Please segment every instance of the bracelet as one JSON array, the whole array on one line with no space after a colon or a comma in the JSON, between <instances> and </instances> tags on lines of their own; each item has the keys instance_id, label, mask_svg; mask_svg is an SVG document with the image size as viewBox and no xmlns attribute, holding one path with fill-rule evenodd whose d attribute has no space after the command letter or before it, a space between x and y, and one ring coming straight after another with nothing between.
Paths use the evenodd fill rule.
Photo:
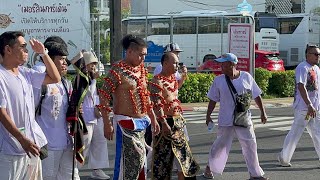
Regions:
<instances>
[{"instance_id":1,"label":"bracelet","mask_svg":"<svg viewBox=\"0 0 320 180\"><path fill-rule=\"evenodd\" d=\"M45 55L47 55L49 52L47 48L46 47L44 53L40 53L39 56L42 57Z\"/></svg>"}]
</instances>

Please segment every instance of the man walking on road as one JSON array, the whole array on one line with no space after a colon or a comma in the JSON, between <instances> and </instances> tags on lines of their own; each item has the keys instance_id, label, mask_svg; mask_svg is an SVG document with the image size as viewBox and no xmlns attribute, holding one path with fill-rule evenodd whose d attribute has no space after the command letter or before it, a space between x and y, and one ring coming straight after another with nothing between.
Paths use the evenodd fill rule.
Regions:
<instances>
[{"instance_id":1,"label":"man walking on road","mask_svg":"<svg viewBox=\"0 0 320 180\"><path fill-rule=\"evenodd\" d=\"M146 179L145 162L146 157L144 133L148 125L151 124L155 135L159 132L160 128L155 118L155 117L147 88L147 82L146 71L143 64L144 59L147 52L147 46L144 40L138 37L131 35L126 35L121 42L126 52L125 58L112 66L104 80L104 84L99 91L100 101L100 105L98 105L102 114L104 123L104 135L108 140L112 140L114 132L113 125L109 118L109 114L112 109L109 107L111 99L113 100L113 122L115 123L116 131L116 152L114 172L114 180L127 179L139 179L144 180Z\"/></svg>"},{"instance_id":2,"label":"man walking on road","mask_svg":"<svg viewBox=\"0 0 320 180\"><path fill-rule=\"evenodd\" d=\"M184 132L185 121L181 115L182 111L178 97L178 83L174 74L178 69L178 58L173 52L168 52L163 55L161 59L161 63L163 67L161 73L153 77L149 85L151 99L153 103L154 111L157 117L159 124L161 124L161 133L153 138L153 152L152 175L153 180L171 179L173 162L178 169L178 179L182 180L186 177L191 177L194 179L199 168L198 164L193 157L191 150L188 144L187 138Z\"/></svg>"},{"instance_id":3,"label":"man walking on road","mask_svg":"<svg viewBox=\"0 0 320 180\"><path fill-rule=\"evenodd\" d=\"M283 148L281 152L278 157L278 160L281 166L288 167L292 166L290 162L298 142L301 137L306 127L313 141L315 149L320 160L320 101L319 103L320 95L319 85L320 81L320 71L317 65L320 60L320 51L319 47L315 46L311 46L307 45L305 52L306 60L300 63L297 67L295 71L295 81L296 85L295 90L295 96L293 105L294 111L294 121L289 132L286 137L284 141Z\"/></svg>"},{"instance_id":4,"label":"man walking on road","mask_svg":"<svg viewBox=\"0 0 320 180\"><path fill-rule=\"evenodd\" d=\"M256 179L265 180L268 178L263 177L264 172L260 166L259 163L257 151L257 145L256 138L251 119L251 111L248 109L242 111L248 115L244 119L247 123L247 127L243 127L235 126L235 110L236 106L235 99L240 95L243 97L249 97L245 104L250 104L251 97L254 99L260 110L261 114L261 122L266 124L267 118L262 102L261 96L261 91L251 75L247 72L236 70L236 65L238 61L237 57L233 53L228 53L221 56L222 57L215 60L221 63L222 75L216 77L207 95L210 100L208 107L206 121L207 126L211 121L212 123L211 114L215 107L217 102L220 102L218 121L219 126L217 134L217 138L214 142L209 153L209 161L204 176L208 178L213 178L212 174L221 174L225 167L233 139L236 135L241 145L243 155L245 159L250 176L250 180ZM237 94L234 94L228 84L232 84ZM229 83L227 82L229 77Z\"/></svg>"}]
</instances>

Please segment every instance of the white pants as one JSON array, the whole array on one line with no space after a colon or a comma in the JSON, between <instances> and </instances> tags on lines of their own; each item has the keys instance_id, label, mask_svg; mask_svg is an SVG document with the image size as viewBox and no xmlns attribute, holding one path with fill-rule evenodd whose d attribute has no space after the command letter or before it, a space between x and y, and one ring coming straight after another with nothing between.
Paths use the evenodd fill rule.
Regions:
<instances>
[{"instance_id":1,"label":"white pants","mask_svg":"<svg viewBox=\"0 0 320 180\"><path fill-rule=\"evenodd\" d=\"M295 111L294 116L294 121L289 132L286 137L284 142L282 152L281 150L280 156L284 163L288 163L290 162L297 145L297 144L301 137L306 127L313 141L315 149L320 160L320 114L318 111L315 118L311 118L309 121L305 120L306 115L308 111Z\"/></svg>"},{"instance_id":2,"label":"white pants","mask_svg":"<svg viewBox=\"0 0 320 180\"><path fill-rule=\"evenodd\" d=\"M252 126L246 128L233 126L227 127L223 127L219 126L217 134L217 138L214 142L209 153L209 166L211 171L215 174L222 174L225 167L230 150L234 136L237 136L238 139L242 148L242 153L245 159L246 163L250 176L255 177L259 177L265 175L259 164L258 156L257 151L257 146L255 134Z\"/></svg>"},{"instance_id":3,"label":"white pants","mask_svg":"<svg viewBox=\"0 0 320 180\"><path fill-rule=\"evenodd\" d=\"M46 180L71 180L72 178L72 173L73 153L71 148L67 148L69 149L53 151L52 150L48 150L48 157L43 160L42 159L43 173L43 179ZM75 179L79 180L80 179L77 168L75 168L74 173L74 175Z\"/></svg>"},{"instance_id":4,"label":"white pants","mask_svg":"<svg viewBox=\"0 0 320 180\"><path fill-rule=\"evenodd\" d=\"M42 180L41 163L41 161L39 157L35 157L31 155L31 159L26 155L21 156L15 155L8 155L1 153L0 154L0 179L3 180Z\"/></svg>"},{"instance_id":5,"label":"white pants","mask_svg":"<svg viewBox=\"0 0 320 180\"><path fill-rule=\"evenodd\" d=\"M84 135L84 147L85 145L84 153L84 157L85 157L89 158L88 164L88 168L93 169L97 169L108 168L109 166L108 152L107 145L107 141L105 137L104 136L104 132L103 128L104 126L103 122L100 118L96 124L87 123L88 134Z\"/></svg>"}]
</instances>

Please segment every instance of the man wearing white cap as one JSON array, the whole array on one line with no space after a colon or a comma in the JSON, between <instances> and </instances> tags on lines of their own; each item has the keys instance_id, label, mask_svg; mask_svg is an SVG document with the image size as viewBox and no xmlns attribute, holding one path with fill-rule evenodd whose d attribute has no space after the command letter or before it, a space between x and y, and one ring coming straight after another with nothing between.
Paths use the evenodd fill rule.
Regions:
<instances>
[{"instance_id":1,"label":"man wearing white cap","mask_svg":"<svg viewBox=\"0 0 320 180\"><path fill-rule=\"evenodd\" d=\"M103 179L109 179L111 178L102 171L103 168L108 168L109 164L107 144L107 140L104 136L103 126L103 122L101 114L96 105L100 104L99 97L97 93L96 78L99 77L99 73L96 68L98 61L95 55L91 52L83 52L83 58L85 66L85 70L88 78L89 78L89 87L84 98L82 106L83 112L82 116L87 126L88 134L84 135L84 144L85 148L83 152L84 156L89 158L88 163L89 168L93 169L91 176L92 178Z\"/></svg>"},{"instance_id":2,"label":"man wearing white cap","mask_svg":"<svg viewBox=\"0 0 320 180\"><path fill-rule=\"evenodd\" d=\"M214 109L217 102L219 102L220 106L218 120L218 124L219 126L217 134L217 138L214 142L209 153L209 159L204 176L208 178L213 178L213 174L222 174L227 161L228 156L234 136L237 137L240 143L250 176L250 180L256 179L265 180L268 178L263 177L264 173L259 164L256 139L251 119L251 113L249 109L251 98L254 99L261 112L261 122L264 124L268 120L262 103L261 94L262 92L251 75L248 72L236 70L236 65L238 61L237 57L231 53L227 53L215 60L220 63L223 74L215 78L213 83L210 88L207 95L210 100L207 111L206 122L207 126L212 121L211 114ZM235 116L238 112L243 112L244 116L245 127L241 127L237 122ZM239 111L237 101L239 96L244 97L246 106L243 110Z\"/></svg>"}]
</instances>

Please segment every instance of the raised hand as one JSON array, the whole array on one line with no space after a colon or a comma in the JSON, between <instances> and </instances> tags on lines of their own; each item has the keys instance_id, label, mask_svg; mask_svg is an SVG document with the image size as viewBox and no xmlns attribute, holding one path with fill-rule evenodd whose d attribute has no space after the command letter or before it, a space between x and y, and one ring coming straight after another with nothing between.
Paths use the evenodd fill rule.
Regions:
<instances>
[{"instance_id":1,"label":"raised hand","mask_svg":"<svg viewBox=\"0 0 320 180\"><path fill-rule=\"evenodd\" d=\"M42 43L39 41L35 39L31 39L30 41L29 39L29 42L34 52L40 54L44 54L45 52L46 51L44 46L43 43Z\"/></svg>"}]
</instances>

